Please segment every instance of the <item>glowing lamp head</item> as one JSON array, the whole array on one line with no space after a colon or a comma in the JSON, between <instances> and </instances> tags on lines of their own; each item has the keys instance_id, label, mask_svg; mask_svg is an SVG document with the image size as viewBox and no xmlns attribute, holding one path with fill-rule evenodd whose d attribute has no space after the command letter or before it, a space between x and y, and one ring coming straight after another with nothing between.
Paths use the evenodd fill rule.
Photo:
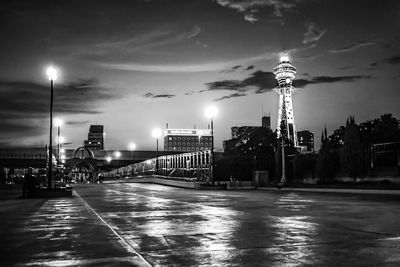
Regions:
<instances>
[{"instance_id":1,"label":"glowing lamp head","mask_svg":"<svg viewBox=\"0 0 400 267\"><path fill-rule=\"evenodd\" d=\"M157 128L156 128L152 130L152 134L153 138L158 138L160 137L162 133L161 129Z\"/></svg>"},{"instance_id":2,"label":"glowing lamp head","mask_svg":"<svg viewBox=\"0 0 400 267\"><path fill-rule=\"evenodd\" d=\"M112 157L111 156L107 156L106 159L106 160L109 164L112 160Z\"/></svg>"},{"instance_id":3,"label":"glowing lamp head","mask_svg":"<svg viewBox=\"0 0 400 267\"><path fill-rule=\"evenodd\" d=\"M50 80L55 81L57 78L57 73L56 69L52 66L51 66L47 68L46 72L49 79Z\"/></svg>"},{"instance_id":4,"label":"glowing lamp head","mask_svg":"<svg viewBox=\"0 0 400 267\"><path fill-rule=\"evenodd\" d=\"M290 84L291 83L291 79L289 78L287 78L286 81L287 84Z\"/></svg>"},{"instance_id":5,"label":"glowing lamp head","mask_svg":"<svg viewBox=\"0 0 400 267\"><path fill-rule=\"evenodd\" d=\"M54 121L55 126L57 127L61 127L63 125L63 121L59 118L55 118Z\"/></svg>"},{"instance_id":6,"label":"glowing lamp head","mask_svg":"<svg viewBox=\"0 0 400 267\"><path fill-rule=\"evenodd\" d=\"M290 60L289 56L288 55L284 55L280 57L280 62L289 62Z\"/></svg>"},{"instance_id":7,"label":"glowing lamp head","mask_svg":"<svg viewBox=\"0 0 400 267\"><path fill-rule=\"evenodd\" d=\"M211 106L207 108L206 107L205 113L206 117L210 119L211 119L215 118L216 114L217 116L218 110L215 106Z\"/></svg>"},{"instance_id":8,"label":"glowing lamp head","mask_svg":"<svg viewBox=\"0 0 400 267\"><path fill-rule=\"evenodd\" d=\"M128 144L128 147L130 151L134 151L136 148L136 144L132 142Z\"/></svg>"},{"instance_id":9,"label":"glowing lamp head","mask_svg":"<svg viewBox=\"0 0 400 267\"><path fill-rule=\"evenodd\" d=\"M119 151L115 151L114 154L116 158L119 158L121 156L121 152Z\"/></svg>"},{"instance_id":10,"label":"glowing lamp head","mask_svg":"<svg viewBox=\"0 0 400 267\"><path fill-rule=\"evenodd\" d=\"M57 141L59 145L60 144L63 144L65 142L65 138L62 136L60 136Z\"/></svg>"}]
</instances>

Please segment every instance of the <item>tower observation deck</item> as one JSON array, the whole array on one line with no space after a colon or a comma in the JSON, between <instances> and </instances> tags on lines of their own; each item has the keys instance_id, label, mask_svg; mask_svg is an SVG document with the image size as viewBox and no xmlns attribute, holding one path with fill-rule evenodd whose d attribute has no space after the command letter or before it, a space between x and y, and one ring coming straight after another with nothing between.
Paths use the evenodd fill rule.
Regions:
<instances>
[{"instance_id":1,"label":"tower observation deck","mask_svg":"<svg viewBox=\"0 0 400 267\"><path fill-rule=\"evenodd\" d=\"M274 89L279 95L279 105L277 125L277 129L278 139L282 135L286 137L287 139L292 141L294 146L297 146L297 136L295 124L294 119L294 112L292 100L292 95L294 91L294 88L292 84L295 77L296 69L290 62L288 56L283 56L280 58L280 62L278 66L274 68L275 79L276 78L278 82L278 86Z\"/></svg>"}]
</instances>

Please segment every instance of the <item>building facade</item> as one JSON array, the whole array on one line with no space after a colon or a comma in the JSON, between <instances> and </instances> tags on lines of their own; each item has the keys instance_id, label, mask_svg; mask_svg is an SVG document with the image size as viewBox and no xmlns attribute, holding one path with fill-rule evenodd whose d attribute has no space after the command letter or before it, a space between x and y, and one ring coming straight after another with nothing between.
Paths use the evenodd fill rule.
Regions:
<instances>
[{"instance_id":1,"label":"building facade","mask_svg":"<svg viewBox=\"0 0 400 267\"><path fill-rule=\"evenodd\" d=\"M191 152L211 150L212 143L212 139L211 130L207 129L166 129L164 139L164 151L172 151Z\"/></svg>"},{"instance_id":2,"label":"building facade","mask_svg":"<svg viewBox=\"0 0 400 267\"><path fill-rule=\"evenodd\" d=\"M104 126L102 125L91 125L89 129L88 138L87 140L84 140L84 146L92 150L104 150Z\"/></svg>"},{"instance_id":3,"label":"building facade","mask_svg":"<svg viewBox=\"0 0 400 267\"><path fill-rule=\"evenodd\" d=\"M302 151L313 152L314 150L314 134L311 132L307 130L303 131L299 131L297 132L298 146L301 147L302 147ZM303 149L304 148L306 149Z\"/></svg>"}]
</instances>

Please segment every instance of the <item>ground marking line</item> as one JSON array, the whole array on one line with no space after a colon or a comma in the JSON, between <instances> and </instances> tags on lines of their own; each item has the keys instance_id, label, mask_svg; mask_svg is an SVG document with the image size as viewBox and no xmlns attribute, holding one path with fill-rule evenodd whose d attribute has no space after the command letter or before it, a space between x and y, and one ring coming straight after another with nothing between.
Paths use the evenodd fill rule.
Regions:
<instances>
[{"instance_id":1,"label":"ground marking line","mask_svg":"<svg viewBox=\"0 0 400 267\"><path fill-rule=\"evenodd\" d=\"M147 264L147 266L149 266L153 267L153 265L147 261L144 257L135 250L130 243L123 238L120 234L113 229L111 225L104 220L85 200L74 190L74 193L86 207L94 213L117 237L125 244L125 248L130 252L136 255L137 256Z\"/></svg>"}]
</instances>

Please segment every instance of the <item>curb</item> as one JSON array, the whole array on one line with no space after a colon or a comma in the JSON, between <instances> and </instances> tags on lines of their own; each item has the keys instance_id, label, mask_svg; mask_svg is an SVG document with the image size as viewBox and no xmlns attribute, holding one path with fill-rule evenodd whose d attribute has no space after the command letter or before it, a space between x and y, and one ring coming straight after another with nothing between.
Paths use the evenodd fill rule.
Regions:
<instances>
[{"instance_id":1,"label":"curb","mask_svg":"<svg viewBox=\"0 0 400 267\"><path fill-rule=\"evenodd\" d=\"M323 193L335 193L356 194L365 194L386 195L399 195L400 197L400 190L390 190L368 189L347 189L315 188L290 188L290 187L278 189L279 188L265 187L258 187L257 190L272 191L289 191L302 192Z\"/></svg>"}]
</instances>

